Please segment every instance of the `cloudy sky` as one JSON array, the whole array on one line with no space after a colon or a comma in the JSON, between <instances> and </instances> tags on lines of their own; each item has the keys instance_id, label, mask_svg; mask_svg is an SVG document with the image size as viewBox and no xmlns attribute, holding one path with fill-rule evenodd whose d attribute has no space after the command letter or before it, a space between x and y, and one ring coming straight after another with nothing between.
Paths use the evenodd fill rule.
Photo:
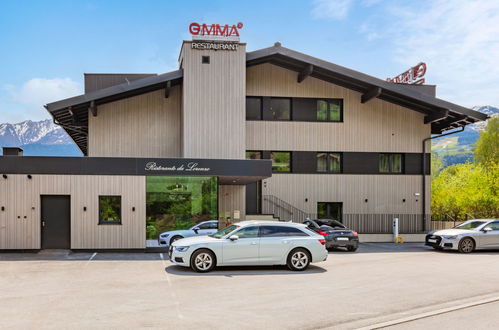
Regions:
<instances>
[{"instance_id":1,"label":"cloudy sky","mask_svg":"<svg viewBox=\"0 0 499 330\"><path fill-rule=\"evenodd\" d=\"M437 85L437 96L465 106L484 105L499 105L499 1L485 0L433 0L403 1L379 0L243 1L195 1L154 0L140 1L113 0L101 1L21 1L1 0L0 6L0 123L48 118L42 104L83 93L83 73L104 72L161 73L176 69L181 40L190 38L187 26L192 22L221 23L245 23L240 35L251 50L267 47L278 41L286 47L384 79L398 74L421 61L428 63L426 82Z\"/></svg>"}]
</instances>

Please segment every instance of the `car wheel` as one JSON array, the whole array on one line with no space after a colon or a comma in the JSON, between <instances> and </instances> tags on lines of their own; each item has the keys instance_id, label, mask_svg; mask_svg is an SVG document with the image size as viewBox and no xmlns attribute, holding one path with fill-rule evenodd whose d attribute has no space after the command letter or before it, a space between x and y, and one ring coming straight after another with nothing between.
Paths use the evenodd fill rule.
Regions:
<instances>
[{"instance_id":1,"label":"car wheel","mask_svg":"<svg viewBox=\"0 0 499 330\"><path fill-rule=\"evenodd\" d=\"M170 239L170 246L176 241L183 238L182 236L178 235L173 237Z\"/></svg>"},{"instance_id":2,"label":"car wheel","mask_svg":"<svg viewBox=\"0 0 499 330\"><path fill-rule=\"evenodd\" d=\"M347 249L349 252L354 252L359 248L356 246L348 246Z\"/></svg>"},{"instance_id":3,"label":"car wheel","mask_svg":"<svg viewBox=\"0 0 499 330\"><path fill-rule=\"evenodd\" d=\"M306 269L310 263L311 259L309 252L304 249L300 248L299 248L290 252L287 259L287 265L290 270L295 271L302 271Z\"/></svg>"},{"instance_id":4,"label":"car wheel","mask_svg":"<svg viewBox=\"0 0 499 330\"><path fill-rule=\"evenodd\" d=\"M212 270L216 265L216 259L214 253L211 251L203 249L204 250L199 250L195 252L194 253L191 258L191 267L194 271L203 273L204 272L208 272Z\"/></svg>"},{"instance_id":5,"label":"car wheel","mask_svg":"<svg viewBox=\"0 0 499 330\"><path fill-rule=\"evenodd\" d=\"M459 242L458 251L462 253L468 253L472 252L475 248L475 243L473 239L466 237L468 238L464 238Z\"/></svg>"}]
</instances>

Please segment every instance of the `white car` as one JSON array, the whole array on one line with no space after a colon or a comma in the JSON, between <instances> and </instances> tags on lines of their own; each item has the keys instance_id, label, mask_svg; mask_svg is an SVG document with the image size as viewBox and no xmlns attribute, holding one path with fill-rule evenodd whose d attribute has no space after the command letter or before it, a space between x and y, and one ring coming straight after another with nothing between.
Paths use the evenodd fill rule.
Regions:
<instances>
[{"instance_id":1,"label":"white car","mask_svg":"<svg viewBox=\"0 0 499 330\"><path fill-rule=\"evenodd\" d=\"M214 233L218 231L218 220L211 220L207 221L201 222L188 229L184 230L178 230L161 233L158 238L158 242L159 246L169 246L176 240L188 237L209 235Z\"/></svg>"},{"instance_id":2,"label":"white car","mask_svg":"<svg viewBox=\"0 0 499 330\"><path fill-rule=\"evenodd\" d=\"M169 257L171 262L181 266L189 267L198 272L209 272L216 266L287 265L291 270L298 271L305 270L311 262L318 262L326 260L328 253L325 247L325 241L324 237L312 231L302 224L287 222L263 221L243 221L225 228L209 236L185 238L175 241L169 249Z\"/></svg>"}]
</instances>

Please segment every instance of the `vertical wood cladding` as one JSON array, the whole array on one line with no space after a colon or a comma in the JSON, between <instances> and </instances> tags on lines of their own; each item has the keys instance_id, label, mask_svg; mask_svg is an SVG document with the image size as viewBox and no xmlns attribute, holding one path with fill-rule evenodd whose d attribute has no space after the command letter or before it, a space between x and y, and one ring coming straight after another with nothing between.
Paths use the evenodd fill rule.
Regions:
<instances>
[{"instance_id":1,"label":"vertical wood cladding","mask_svg":"<svg viewBox=\"0 0 499 330\"><path fill-rule=\"evenodd\" d=\"M245 45L240 43L237 51L211 50L203 50L191 49L191 42L184 42L181 57L184 72L183 85L183 110L182 115L183 157L233 159L244 159L245 143L245 130L246 62ZM210 56L210 64L202 64L202 56Z\"/></svg>"},{"instance_id":2,"label":"vertical wood cladding","mask_svg":"<svg viewBox=\"0 0 499 330\"><path fill-rule=\"evenodd\" d=\"M182 92L180 86L173 86L168 98L164 97L164 89L98 106L98 115L95 117L89 114L88 156L98 157L181 157L181 102Z\"/></svg>"},{"instance_id":3,"label":"vertical wood cladding","mask_svg":"<svg viewBox=\"0 0 499 330\"><path fill-rule=\"evenodd\" d=\"M7 179L0 178L0 207L4 206L4 211L0 211L0 249L39 249L41 233L40 204L40 195L71 195L71 249L113 248L117 249L126 248L145 248L145 176L81 176L59 175L32 175L31 180L25 175L8 175ZM122 225L98 225L98 195L122 195ZM88 210L83 210L84 205ZM136 211L131 211L134 206Z\"/></svg>"},{"instance_id":4,"label":"vertical wood cladding","mask_svg":"<svg viewBox=\"0 0 499 330\"><path fill-rule=\"evenodd\" d=\"M262 64L249 67L246 74L246 95L255 96L327 98L336 98L343 99L343 122L257 121L246 121L246 150L288 150L299 151L322 150L369 152L421 152L421 140L430 135L430 125L425 125L423 121L424 115L409 109L377 99L372 100L364 104L360 102L361 94L357 92L315 78L309 77L301 83L297 83L297 73L271 64ZM301 114L302 120L309 118Z\"/></svg>"},{"instance_id":5,"label":"vertical wood cladding","mask_svg":"<svg viewBox=\"0 0 499 330\"><path fill-rule=\"evenodd\" d=\"M240 212L240 220L245 220L246 202L245 194L246 192L246 185L219 185L219 200L218 202L219 214L227 216L226 212L230 213L231 219L234 215L234 211L237 210Z\"/></svg>"}]
</instances>

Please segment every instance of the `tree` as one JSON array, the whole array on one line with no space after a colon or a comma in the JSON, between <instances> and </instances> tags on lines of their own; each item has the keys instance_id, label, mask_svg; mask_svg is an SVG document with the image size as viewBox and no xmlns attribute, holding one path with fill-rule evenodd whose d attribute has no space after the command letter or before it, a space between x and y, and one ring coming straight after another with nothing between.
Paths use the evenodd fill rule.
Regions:
<instances>
[{"instance_id":1,"label":"tree","mask_svg":"<svg viewBox=\"0 0 499 330\"><path fill-rule=\"evenodd\" d=\"M475 162L486 164L499 164L499 117L495 117L488 120L486 129L480 133L480 137L477 141L475 150L474 155Z\"/></svg>"}]
</instances>

